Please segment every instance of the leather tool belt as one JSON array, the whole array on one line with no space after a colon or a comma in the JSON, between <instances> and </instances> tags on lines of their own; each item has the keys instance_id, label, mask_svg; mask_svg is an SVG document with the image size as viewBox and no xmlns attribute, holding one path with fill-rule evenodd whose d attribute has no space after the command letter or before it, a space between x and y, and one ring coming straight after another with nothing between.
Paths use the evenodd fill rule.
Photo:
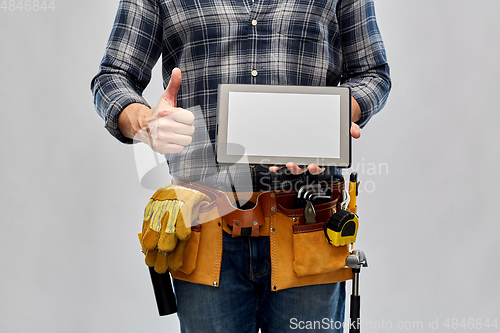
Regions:
<instances>
[{"instance_id":1,"label":"leather tool belt","mask_svg":"<svg viewBox=\"0 0 500 333\"><path fill-rule=\"evenodd\" d=\"M211 210L216 207L220 216L223 217L224 225L224 230L229 233L234 237L245 236L257 237L260 236L269 236L269 218L273 216L278 212L292 218L301 225L305 225L304 208L294 208L294 204L297 194L297 190L284 190L263 192L241 193L248 201L243 209L239 209L234 206L236 199L232 193L227 193L199 183L192 183L188 181L177 179L173 179L172 184L195 189L206 194L211 199L211 203L201 208L200 212ZM317 221L323 222L330 218L333 214L339 208L341 195L344 188L344 181L339 182L327 185L332 189L332 199L331 201L314 206Z\"/></svg>"},{"instance_id":2,"label":"leather tool belt","mask_svg":"<svg viewBox=\"0 0 500 333\"><path fill-rule=\"evenodd\" d=\"M305 223L308 218L304 213L305 208L295 208L296 190L239 193L237 199L232 192L226 193L202 184L174 179L173 184L195 189L206 194L210 198L210 202L199 209L200 224L192 228L191 237L187 240L182 265L178 270L169 270L173 278L185 281L219 287L223 249L223 232L231 234L235 237L246 235L251 236L269 236L271 267L271 289L277 291L294 287L338 282L352 279L352 270L345 267L345 261L349 253L348 246L332 246L327 242L323 228L325 222L340 206L340 199L344 186L344 181L330 184L333 200L314 206L316 223ZM252 204L242 206L240 210L233 205L237 201L242 202L246 200Z\"/></svg>"}]
</instances>

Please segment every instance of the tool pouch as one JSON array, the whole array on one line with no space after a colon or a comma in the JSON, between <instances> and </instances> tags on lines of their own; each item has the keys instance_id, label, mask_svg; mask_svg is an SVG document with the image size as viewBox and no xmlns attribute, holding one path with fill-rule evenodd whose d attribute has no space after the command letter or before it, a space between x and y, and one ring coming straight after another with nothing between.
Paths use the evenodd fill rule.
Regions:
<instances>
[{"instance_id":1,"label":"tool pouch","mask_svg":"<svg viewBox=\"0 0 500 333\"><path fill-rule=\"evenodd\" d=\"M218 286L219 282L221 257L222 257L222 223L214 203L200 209L200 218L204 221L209 221L191 228L191 236L186 242L184 253L183 264L179 269L170 271L173 278L190 282L195 283L213 286Z\"/></svg>"},{"instance_id":2,"label":"tool pouch","mask_svg":"<svg viewBox=\"0 0 500 333\"><path fill-rule=\"evenodd\" d=\"M265 224L265 217L273 216L276 212L276 200L274 192L263 192L257 196L255 205L252 209L246 210L236 209L229 201L228 196L219 191L216 199L219 215L224 217L224 221L232 228L232 237L238 237L242 235L242 228L244 228L251 231L250 237L258 237L260 232L260 227Z\"/></svg>"},{"instance_id":3,"label":"tool pouch","mask_svg":"<svg viewBox=\"0 0 500 333\"><path fill-rule=\"evenodd\" d=\"M340 208L340 203L339 199L343 184L338 184L337 189L334 186L335 200L314 206L317 223L309 224L305 222L303 209L293 209L283 207L281 199L277 209L287 217L292 217L286 223L291 223L290 227L286 228L291 235L291 252L293 253L292 264L293 271L297 277L309 276L328 273L336 271L345 266L345 258L348 254L346 247L341 248L330 245L325 238L324 226L324 222L331 218L336 210Z\"/></svg>"},{"instance_id":4,"label":"tool pouch","mask_svg":"<svg viewBox=\"0 0 500 333\"><path fill-rule=\"evenodd\" d=\"M327 244L323 229L323 223L304 225L297 224L293 217L279 213L271 219L271 230L270 237L272 265L272 290L276 291L293 287L304 286L316 284L324 284L345 281L352 278L352 270L344 268L345 260L349 253L347 245L337 247Z\"/></svg>"},{"instance_id":5,"label":"tool pouch","mask_svg":"<svg viewBox=\"0 0 500 333\"><path fill-rule=\"evenodd\" d=\"M196 267L196 264L198 257L201 229L201 225L196 225L198 226L191 227L191 234L190 238L186 242L184 252L183 264L178 270L184 274L188 275L191 274Z\"/></svg>"},{"instance_id":6,"label":"tool pouch","mask_svg":"<svg viewBox=\"0 0 500 333\"><path fill-rule=\"evenodd\" d=\"M293 270L297 277L301 277L311 275L323 274L336 271L345 267L345 259L349 253L347 247L336 247L331 245L325 240L324 227L324 223L317 223L308 225L292 225L293 237Z\"/></svg>"}]
</instances>

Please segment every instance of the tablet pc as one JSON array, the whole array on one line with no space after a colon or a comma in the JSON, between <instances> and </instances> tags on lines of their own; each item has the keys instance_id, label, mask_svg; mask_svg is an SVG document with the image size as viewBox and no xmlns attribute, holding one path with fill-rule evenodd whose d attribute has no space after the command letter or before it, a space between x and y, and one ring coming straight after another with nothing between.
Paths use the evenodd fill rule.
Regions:
<instances>
[{"instance_id":1,"label":"tablet pc","mask_svg":"<svg viewBox=\"0 0 500 333\"><path fill-rule=\"evenodd\" d=\"M305 166L311 164L348 168L351 164L351 138L350 134L351 118L351 96L350 89L346 87L327 87L236 84L220 84L218 91L218 102L216 144L216 158L219 163L239 163L281 165L291 162Z\"/></svg>"}]
</instances>

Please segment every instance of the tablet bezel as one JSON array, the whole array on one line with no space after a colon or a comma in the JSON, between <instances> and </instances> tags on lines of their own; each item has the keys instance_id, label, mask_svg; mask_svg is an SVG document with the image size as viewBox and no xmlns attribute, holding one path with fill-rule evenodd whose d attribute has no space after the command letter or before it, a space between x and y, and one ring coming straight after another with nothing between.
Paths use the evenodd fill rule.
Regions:
<instances>
[{"instance_id":1,"label":"tablet bezel","mask_svg":"<svg viewBox=\"0 0 500 333\"><path fill-rule=\"evenodd\" d=\"M305 166L311 164L315 164L321 167L332 166L330 167L349 168L351 165L351 137L350 133L351 119L351 90L347 87L304 86L263 85L251 84L220 84L218 88L217 124L216 133L216 158L218 163L231 163L229 164L241 163L275 165L284 165L289 162L294 162L298 165ZM340 96L340 158L325 158L293 156L265 156L245 155L244 159L240 156L227 154L228 117L229 97L230 92L284 93L305 94L319 94L336 95ZM290 133L300 133L300 123L296 130L290 129Z\"/></svg>"}]
</instances>

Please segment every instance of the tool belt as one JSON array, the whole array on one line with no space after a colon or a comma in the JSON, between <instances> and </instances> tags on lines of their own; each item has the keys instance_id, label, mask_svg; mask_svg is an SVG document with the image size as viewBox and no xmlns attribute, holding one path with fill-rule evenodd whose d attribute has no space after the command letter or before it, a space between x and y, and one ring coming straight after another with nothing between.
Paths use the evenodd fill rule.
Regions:
<instances>
[{"instance_id":1,"label":"tool belt","mask_svg":"<svg viewBox=\"0 0 500 333\"><path fill-rule=\"evenodd\" d=\"M238 193L239 198L230 193L226 193L202 184L174 179L173 184L194 189L206 194L210 199L210 203L200 208L200 219L203 223L192 228L192 234L186 245L182 268L170 272L174 278L191 282L215 286L219 285L220 265L222 254L222 233L226 232L234 237L247 236L253 237L264 236L270 237L271 260L272 267L271 282L274 291L292 287L345 281L352 278L351 270L345 268L345 260L349 253L348 246L332 246L325 240L324 223L339 209L344 185L343 181L329 185L332 195L332 200L314 206L316 223L306 224L307 212L302 208L293 208L298 192L294 190L261 192ZM235 208L235 201L246 199L248 203L241 209Z\"/></svg>"},{"instance_id":2,"label":"tool belt","mask_svg":"<svg viewBox=\"0 0 500 333\"><path fill-rule=\"evenodd\" d=\"M298 225L305 225L305 213L304 208L293 208L294 202L297 196L297 190L244 193L239 195L247 199L251 207L250 209L239 209L235 208L234 197L226 193L201 184L174 179L173 184L195 189L209 196L213 202L202 209L206 211L216 206L219 214L224 218L224 230L235 237L244 236L269 236L269 224L266 219L274 215L279 212L292 219ZM344 181L328 185L332 191L332 201L315 206L315 216L318 221L325 221L331 217L335 211L340 208L340 200L342 192L344 188Z\"/></svg>"}]
</instances>

